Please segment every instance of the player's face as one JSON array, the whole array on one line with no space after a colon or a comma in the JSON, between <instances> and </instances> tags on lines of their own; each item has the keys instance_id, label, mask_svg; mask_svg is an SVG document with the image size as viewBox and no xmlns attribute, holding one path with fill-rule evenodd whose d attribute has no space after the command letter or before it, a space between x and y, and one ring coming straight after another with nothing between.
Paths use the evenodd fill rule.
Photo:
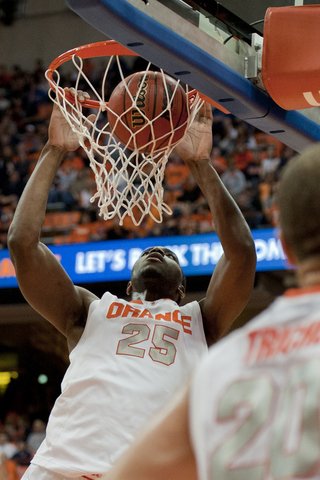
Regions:
<instances>
[{"instance_id":1,"label":"player's face","mask_svg":"<svg viewBox=\"0 0 320 480\"><path fill-rule=\"evenodd\" d=\"M138 261L143 258L147 257L148 260L157 259L161 261L168 259L170 259L180 266L177 256L170 250L164 247L151 247L147 249L140 255L140 256Z\"/></svg>"},{"instance_id":2,"label":"player's face","mask_svg":"<svg viewBox=\"0 0 320 480\"><path fill-rule=\"evenodd\" d=\"M152 247L145 250L140 256L133 268L133 270L136 274L148 266L157 266L160 268L167 270L168 274L174 272L178 272L181 278L181 268L177 256L170 250L164 247Z\"/></svg>"},{"instance_id":3,"label":"player's face","mask_svg":"<svg viewBox=\"0 0 320 480\"><path fill-rule=\"evenodd\" d=\"M135 264L132 270L131 281L136 290L142 289L144 284L146 286L148 281L158 283L160 289L171 291L181 285L182 281L182 271L177 256L170 250L164 247L151 247L143 252Z\"/></svg>"}]
</instances>

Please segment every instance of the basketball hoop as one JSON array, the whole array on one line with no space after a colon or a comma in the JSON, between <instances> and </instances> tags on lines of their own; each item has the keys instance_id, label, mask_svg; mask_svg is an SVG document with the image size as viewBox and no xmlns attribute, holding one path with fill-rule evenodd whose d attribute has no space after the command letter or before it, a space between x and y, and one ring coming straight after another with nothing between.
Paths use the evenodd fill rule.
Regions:
<instances>
[{"instance_id":1,"label":"basketball hoop","mask_svg":"<svg viewBox=\"0 0 320 480\"><path fill-rule=\"evenodd\" d=\"M106 221L118 215L121 226L125 216L129 215L136 226L140 225L145 216L149 213L155 222L162 223L163 213L172 214L172 210L163 200L164 189L162 185L167 161L172 151L183 137L178 139L172 119L172 109L176 89L167 95L164 111L170 122L170 132L166 134L165 145L161 150L157 149L159 139L154 133L154 123L158 118L146 119L147 126L152 132L146 149L137 148L137 134L130 131L130 138L125 145L117 140L116 127L124 121L118 114L109 108L106 93L111 71L115 64L122 82L125 80L121 63L120 56L139 56L113 40L86 45L70 50L53 61L45 74L50 86L49 95L52 101L57 104L71 128L78 135L79 143L86 153L95 176L97 191L91 199L91 203L97 200L101 215ZM78 99L64 89L60 84L62 80L57 67L71 60L76 70L73 89L87 92L91 98L80 103ZM93 85L84 70L84 60L95 57L108 57L100 89ZM187 110L183 136L194 119L203 101L198 91L190 90L187 85L185 90ZM135 111L146 118L137 101L128 90ZM88 121L87 117L92 109L97 110L94 122ZM109 111L117 120L111 125L107 118ZM151 62L144 73L145 76L150 72ZM159 73L164 81L165 75L161 69Z\"/></svg>"}]
</instances>

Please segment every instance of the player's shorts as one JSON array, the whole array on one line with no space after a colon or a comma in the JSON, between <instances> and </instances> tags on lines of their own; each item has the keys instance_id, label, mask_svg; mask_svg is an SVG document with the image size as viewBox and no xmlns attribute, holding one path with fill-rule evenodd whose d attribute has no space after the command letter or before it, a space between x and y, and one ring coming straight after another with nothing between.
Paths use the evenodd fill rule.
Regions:
<instances>
[{"instance_id":1,"label":"player's shorts","mask_svg":"<svg viewBox=\"0 0 320 480\"><path fill-rule=\"evenodd\" d=\"M95 474L95 475L82 475L74 477L69 477L52 471L37 465L31 464L26 471L20 480L98 480L102 475Z\"/></svg>"}]
</instances>

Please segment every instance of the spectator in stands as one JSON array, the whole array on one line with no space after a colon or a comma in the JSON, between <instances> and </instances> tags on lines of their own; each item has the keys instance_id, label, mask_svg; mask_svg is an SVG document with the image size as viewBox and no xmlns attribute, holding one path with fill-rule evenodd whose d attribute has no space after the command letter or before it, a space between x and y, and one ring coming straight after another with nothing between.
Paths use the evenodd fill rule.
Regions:
<instances>
[{"instance_id":1,"label":"spectator in stands","mask_svg":"<svg viewBox=\"0 0 320 480\"><path fill-rule=\"evenodd\" d=\"M10 143L10 137L4 133L0 138L1 158L2 162L1 163L1 170L2 175L1 180L1 187L6 186L10 173L13 169L14 165L13 159L15 154L14 147Z\"/></svg>"},{"instance_id":2,"label":"spectator in stands","mask_svg":"<svg viewBox=\"0 0 320 480\"><path fill-rule=\"evenodd\" d=\"M162 221L161 228L161 236L175 236L180 234L179 221L180 218L182 214L180 209L177 205L173 209L173 213L172 215L164 214L163 223Z\"/></svg>"},{"instance_id":3,"label":"spectator in stands","mask_svg":"<svg viewBox=\"0 0 320 480\"><path fill-rule=\"evenodd\" d=\"M181 218L179 221L179 225L180 235L195 235L199 233L199 225L198 225L196 220L189 218Z\"/></svg>"},{"instance_id":4,"label":"spectator in stands","mask_svg":"<svg viewBox=\"0 0 320 480\"><path fill-rule=\"evenodd\" d=\"M26 437L26 433L28 428L28 422L24 416L19 415L15 412L9 411L4 419L4 429L9 436L11 441L16 444L21 439Z\"/></svg>"},{"instance_id":5,"label":"spectator in stands","mask_svg":"<svg viewBox=\"0 0 320 480\"><path fill-rule=\"evenodd\" d=\"M246 179L244 173L236 167L233 157L230 155L227 159L227 164L228 166L224 173L221 175L221 179L225 186L228 190L234 199L237 200L238 196L244 191L246 184Z\"/></svg>"},{"instance_id":6,"label":"spectator in stands","mask_svg":"<svg viewBox=\"0 0 320 480\"><path fill-rule=\"evenodd\" d=\"M254 128L247 124L243 121L239 120L241 121L238 121L237 130L237 142L241 142L245 143L247 149L252 150L256 149L257 148L257 144L256 140L254 136Z\"/></svg>"},{"instance_id":7,"label":"spectator in stands","mask_svg":"<svg viewBox=\"0 0 320 480\"><path fill-rule=\"evenodd\" d=\"M246 144L243 140L239 140L238 142L237 140L236 146L233 152L233 158L235 165L235 167L243 172L244 172L248 164L252 162L253 156L252 152L248 149Z\"/></svg>"},{"instance_id":8,"label":"spectator in stands","mask_svg":"<svg viewBox=\"0 0 320 480\"><path fill-rule=\"evenodd\" d=\"M35 68L33 72L33 77L35 82L37 83L41 83L45 77L45 74L46 68L45 68L43 60L41 58L37 58L35 62Z\"/></svg>"},{"instance_id":9,"label":"spectator in stands","mask_svg":"<svg viewBox=\"0 0 320 480\"><path fill-rule=\"evenodd\" d=\"M92 170L88 167L84 167L86 168L79 169L77 175L73 181L71 185L71 191L74 197L77 201L79 206L84 209L91 210L96 210L97 208L95 204L91 203L91 199L95 193L97 188L94 179Z\"/></svg>"},{"instance_id":10,"label":"spectator in stands","mask_svg":"<svg viewBox=\"0 0 320 480\"><path fill-rule=\"evenodd\" d=\"M9 439L8 435L5 431L1 431L3 432L0 432L0 455L5 454L8 459L11 459L16 452L17 452L17 448Z\"/></svg>"},{"instance_id":11,"label":"spectator in stands","mask_svg":"<svg viewBox=\"0 0 320 480\"><path fill-rule=\"evenodd\" d=\"M9 87L10 85L11 77L9 73L6 65L2 64L0 66L0 88L4 88L5 89Z\"/></svg>"},{"instance_id":12,"label":"spectator in stands","mask_svg":"<svg viewBox=\"0 0 320 480\"><path fill-rule=\"evenodd\" d=\"M4 113L10 106L10 100L7 98L6 91L4 88L0 88L0 119L4 114Z\"/></svg>"},{"instance_id":13,"label":"spectator in stands","mask_svg":"<svg viewBox=\"0 0 320 480\"><path fill-rule=\"evenodd\" d=\"M276 177L275 172L271 172L266 175L264 179L260 182L258 187L259 195L260 203L261 201L262 211L266 210L265 209L265 206L269 206L270 204L270 197L272 197L273 193L273 187L276 183Z\"/></svg>"},{"instance_id":14,"label":"spectator in stands","mask_svg":"<svg viewBox=\"0 0 320 480\"><path fill-rule=\"evenodd\" d=\"M43 81L38 81L34 79L31 79L26 97L27 109L26 113L28 118L33 120L37 120L40 110L41 106L47 104L50 100L47 93L47 87L43 89ZM43 75L43 79L45 78Z\"/></svg>"},{"instance_id":15,"label":"spectator in stands","mask_svg":"<svg viewBox=\"0 0 320 480\"><path fill-rule=\"evenodd\" d=\"M25 440L21 439L17 442L17 452L13 455L12 460L15 463L17 472L19 477L20 479L30 464L32 457L30 450L27 446Z\"/></svg>"},{"instance_id":16,"label":"spectator in stands","mask_svg":"<svg viewBox=\"0 0 320 480\"><path fill-rule=\"evenodd\" d=\"M276 172L277 179L279 179L279 176L282 170L286 165L289 161L297 155L297 152L291 148L287 146L284 146L281 153L280 160L280 161L277 167Z\"/></svg>"},{"instance_id":17,"label":"spectator in stands","mask_svg":"<svg viewBox=\"0 0 320 480\"><path fill-rule=\"evenodd\" d=\"M46 424L43 420L39 419L35 419L32 424L30 434L27 436L26 445L33 456L44 439L46 435Z\"/></svg>"},{"instance_id":18,"label":"spectator in stands","mask_svg":"<svg viewBox=\"0 0 320 480\"><path fill-rule=\"evenodd\" d=\"M27 124L25 127L25 132L23 136L23 140L18 144L21 146L21 150L17 152L23 157L27 157L28 159L32 159L35 154L39 155L39 150L40 148L39 143L39 139L35 125L31 124Z\"/></svg>"},{"instance_id":19,"label":"spectator in stands","mask_svg":"<svg viewBox=\"0 0 320 480\"><path fill-rule=\"evenodd\" d=\"M182 161L174 149L171 155L165 170L164 186L168 193L167 198L169 203L172 204L176 202L177 198L183 194L183 184L190 174L189 170L186 164Z\"/></svg>"},{"instance_id":20,"label":"spectator in stands","mask_svg":"<svg viewBox=\"0 0 320 480\"><path fill-rule=\"evenodd\" d=\"M77 202L80 206L83 202L83 198L88 196L87 193L82 193L88 191L88 185L91 185L91 171L90 167L86 167L78 169L76 176L73 181L70 188L73 197ZM91 193L92 188L90 188Z\"/></svg>"},{"instance_id":21,"label":"spectator in stands","mask_svg":"<svg viewBox=\"0 0 320 480\"><path fill-rule=\"evenodd\" d=\"M256 149L252 151L253 156L252 159L247 165L244 171L246 178L246 179L252 188L257 190L258 188L259 183L261 179L261 153L259 149Z\"/></svg>"},{"instance_id":22,"label":"spectator in stands","mask_svg":"<svg viewBox=\"0 0 320 480\"><path fill-rule=\"evenodd\" d=\"M279 186L279 182L273 181L270 184L270 189L269 194L264 200L262 208L265 216L269 225L273 227L277 227L278 225L279 218L278 217L278 209L276 205L276 197Z\"/></svg>"},{"instance_id":23,"label":"spectator in stands","mask_svg":"<svg viewBox=\"0 0 320 480\"><path fill-rule=\"evenodd\" d=\"M183 192L181 196L177 197L177 202L189 202L193 203L197 201L201 195L201 191L199 187L195 181L192 175L191 174L183 181L182 186Z\"/></svg>"},{"instance_id":24,"label":"spectator in stands","mask_svg":"<svg viewBox=\"0 0 320 480\"><path fill-rule=\"evenodd\" d=\"M230 153L234 150L237 138L238 133L233 123L233 121L232 117L228 116L224 116L222 120L223 128L223 134L220 140L219 141L219 146L223 155Z\"/></svg>"},{"instance_id":25,"label":"spectator in stands","mask_svg":"<svg viewBox=\"0 0 320 480\"><path fill-rule=\"evenodd\" d=\"M213 220L211 212L208 204L204 198L203 197L203 201L198 203L197 207L195 208L194 212L191 217L191 220L194 220L197 224L199 233L205 233L212 232L214 231Z\"/></svg>"},{"instance_id":26,"label":"spectator in stands","mask_svg":"<svg viewBox=\"0 0 320 480\"><path fill-rule=\"evenodd\" d=\"M59 186L61 191L68 191L77 175L78 171L82 169L84 165L82 164L78 166L77 163L77 157L71 152L58 170L57 174L59 181Z\"/></svg>"},{"instance_id":27,"label":"spectator in stands","mask_svg":"<svg viewBox=\"0 0 320 480\"><path fill-rule=\"evenodd\" d=\"M19 480L19 478L16 466L14 462L14 461L7 457L5 453L1 453L3 454L0 454L0 480Z\"/></svg>"},{"instance_id":28,"label":"spectator in stands","mask_svg":"<svg viewBox=\"0 0 320 480\"><path fill-rule=\"evenodd\" d=\"M106 231L106 235L105 239L108 240L118 240L123 239L132 238L132 232L128 230L123 226L120 225L119 221L120 220L116 217L113 222L113 226L108 230Z\"/></svg>"},{"instance_id":29,"label":"spectator in stands","mask_svg":"<svg viewBox=\"0 0 320 480\"><path fill-rule=\"evenodd\" d=\"M56 176L52 184L49 195L48 200L48 204L61 204L61 210L66 211L71 210L73 206L77 203L72 194L70 190L62 189L60 185L59 178L60 177Z\"/></svg>"},{"instance_id":30,"label":"spectator in stands","mask_svg":"<svg viewBox=\"0 0 320 480\"><path fill-rule=\"evenodd\" d=\"M97 220L96 216L94 211L82 210L79 223L76 227L75 226L68 237L68 243L81 243L93 241L97 241L106 238L106 222L101 221Z\"/></svg>"},{"instance_id":31,"label":"spectator in stands","mask_svg":"<svg viewBox=\"0 0 320 480\"><path fill-rule=\"evenodd\" d=\"M12 95L13 95L11 103L10 112L11 119L16 123L17 127L17 133L22 136L25 130L26 114L26 113L22 105L22 103L21 92L17 92L15 97L13 93Z\"/></svg>"},{"instance_id":32,"label":"spectator in stands","mask_svg":"<svg viewBox=\"0 0 320 480\"><path fill-rule=\"evenodd\" d=\"M211 153L210 157L211 163L212 165L220 176L226 170L227 166L227 162L225 156L223 156L221 152L221 148L218 146L214 146Z\"/></svg>"},{"instance_id":33,"label":"spectator in stands","mask_svg":"<svg viewBox=\"0 0 320 480\"><path fill-rule=\"evenodd\" d=\"M266 223L258 195L256 190L251 187L247 187L237 198L237 203L240 209L250 228L250 229L254 229L259 228L262 224Z\"/></svg>"},{"instance_id":34,"label":"spectator in stands","mask_svg":"<svg viewBox=\"0 0 320 480\"><path fill-rule=\"evenodd\" d=\"M12 118L11 114L10 113L10 109L5 111L0 121L0 129L1 143L1 147L5 146L4 145L3 140L3 136L6 135L8 140L6 144L12 145L12 144L18 142L17 135L18 132L17 125ZM2 154L3 156L3 151Z\"/></svg>"},{"instance_id":35,"label":"spectator in stands","mask_svg":"<svg viewBox=\"0 0 320 480\"><path fill-rule=\"evenodd\" d=\"M276 171L278 166L280 162L280 158L276 156L276 149L275 145L271 144L267 146L266 158L262 159L261 164L261 178L264 179L269 175L267 174L272 174Z\"/></svg>"},{"instance_id":36,"label":"spectator in stands","mask_svg":"<svg viewBox=\"0 0 320 480\"><path fill-rule=\"evenodd\" d=\"M6 183L2 188L2 192L5 196L9 196L14 195L18 197L20 197L26 183L21 177L20 172L16 169L14 165L12 165L10 169L8 179Z\"/></svg>"},{"instance_id":37,"label":"spectator in stands","mask_svg":"<svg viewBox=\"0 0 320 480\"><path fill-rule=\"evenodd\" d=\"M26 183L29 177L30 171L30 164L31 164L30 160L27 155L26 146L24 142L21 142L17 145L16 150L16 154L13 158L13 159L15 170L17 170L24 185Z\"/></svg>"}]
</instances>

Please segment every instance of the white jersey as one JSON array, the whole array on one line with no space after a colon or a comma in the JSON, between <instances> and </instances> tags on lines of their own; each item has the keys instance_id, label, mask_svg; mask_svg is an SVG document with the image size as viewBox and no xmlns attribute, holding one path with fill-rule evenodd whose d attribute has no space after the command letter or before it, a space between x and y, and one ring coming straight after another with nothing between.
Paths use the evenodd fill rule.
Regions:
<instances>
[{"instance_id":1,"label":"white jersey","mask_svg":"<svg viewBox=\"0 0 320 480\"><path fill-rule=\"evenodd\" d=\"M181 307L171 299L166 299L150 302L140 300L128 302L106 292L101 299L91 304L85 329L79 342L70 355L70 364L62 383L62 393L57 400L49 418L46 437L31 463L74 478L80 474L101 474L107 471L115 460L132 441L141 427L166 403L207 351L200 307L196 301Z\"/></svg>"},{"instance_id":2,"label":"white jersey","mask_svg":"<svg viewBox=\"0 0 320 480\"><path fill-rule=\"evenodd\" d=\"M232 333L213 347L194 375L190 392L190 423L191 439L196 456L199 480L233 480L320 479L320 288L289 291L277 300L264 312L244 327Z\"/></svg>"}]
</instances>

